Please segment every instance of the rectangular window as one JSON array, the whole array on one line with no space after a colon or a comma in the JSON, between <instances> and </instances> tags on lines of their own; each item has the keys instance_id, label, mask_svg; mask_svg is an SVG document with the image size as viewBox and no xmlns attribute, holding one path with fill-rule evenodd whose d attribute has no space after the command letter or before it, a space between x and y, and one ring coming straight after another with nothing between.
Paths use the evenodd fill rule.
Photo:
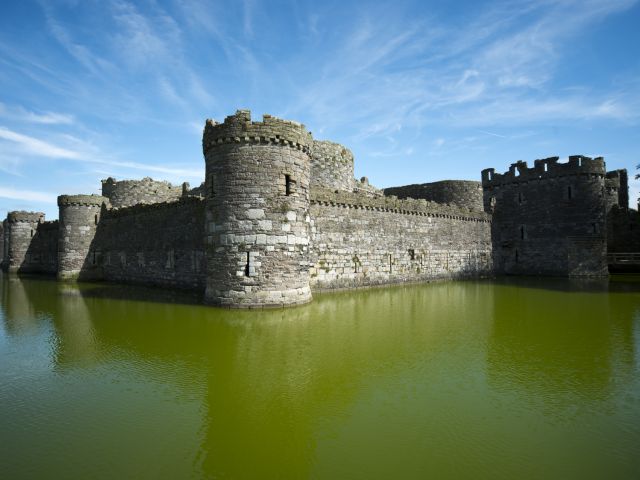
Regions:
<instances>
[{"instance_id":1,"label":"rectangular window","mask_svg":"<svg viewBox=\"0 0 640 480\"><path fill-rule=\"evenodd\" d=\"M250 276L250 252L247 252L246 259L246 263L244 273L245 276L248 277Z\"/></svg>"},{"instance_id":2,"label":"rectangular window","mask_svg":"<svg viewBox=\"0 0 640 480\"><path fill-rule=\"evenodd\" d=\"M291 195L291 176L287 174L285 174L285 195L287 196Z\"/></svg>"},{"instance_id":3,"label":"rectangular window","mask_svg":"<svg viewBox=\"0 0 640 480\"><path fill-rule=\"evenodd\" d=\"M569 186L567 188L567 197L570 201L572 198L572 188L573 187Z\"/></svg>"},{"instance_id":4,"label":"rectangular window","mask_svg":"<svg viewBox=\"0 0 640 480\"><path fill-rule=\"evenodd\" d=\"M597 225L596 223L592 223L592 232L595 233L593 234L598 233Z\"/></svg>"},{"instance_id":5,"label":"rectangular window","mask_svg":"<svg viewBox=\"0 0 640 480\"><path fill-rule=\"evenodd\" d=\"M411 262L415 260L415 251L414 249L410 249L408 251Z\"/></svg>"},{"instance_id":6,"label":"rectangular window","mask_svg":"<svg viewBox=\"0 0 640 480\"><path fill-rule=\"evenodd\" d=\"M213 174L211 175L210 176L210 194L213 198L216 194L215 189L215 178Z\"/></svg>"},{"instance_id":7,"label":"rectangular window","mask_svg":"<svg viewBox=\"0 0 640 480\"><path fill-rule=\"evenodd\" d=\"M520 226L520 236L521 240L524 240L525 238L525 228L524 226Z\"/></svg>"}]
</instances>

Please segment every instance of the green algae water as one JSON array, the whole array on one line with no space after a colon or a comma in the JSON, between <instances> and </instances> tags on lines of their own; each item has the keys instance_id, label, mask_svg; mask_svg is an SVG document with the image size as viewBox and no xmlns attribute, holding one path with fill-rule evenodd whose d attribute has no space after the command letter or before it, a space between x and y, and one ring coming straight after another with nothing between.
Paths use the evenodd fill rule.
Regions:
<instances>
[{"instance_id":1,"label":"green algae water","mask_svg":"<svg viewBox=\"0 0 640 480\"><path fill-rule=\"evenodd\" d=\"M443 479L640 479L640 281L632 277L590 282L550 279L455 282L318 295L311 305L286 310L234 311L197 306L197 298L165 291L107 285L70 286L46 280L0 277L0 477L8 479L214 478Z\"/></svg>"}]
</instances>

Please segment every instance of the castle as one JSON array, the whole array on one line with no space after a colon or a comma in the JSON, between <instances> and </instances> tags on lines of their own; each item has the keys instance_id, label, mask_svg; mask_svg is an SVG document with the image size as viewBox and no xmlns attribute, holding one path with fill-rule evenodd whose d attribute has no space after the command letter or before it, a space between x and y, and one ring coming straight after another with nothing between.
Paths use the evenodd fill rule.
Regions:
<instances>
[{"instance_id":1,"label":"castle","mask_svg":"<svg viewBox=\"0 0 640 480\"><path fill-rule=\"evenodd\" d=\"M207 119L202 143L206 167L205 182L194 189L186 183L179 187L145 178L140 181L102 180L102 195L59 195L59 221L45 221L43 213L10 211L2 227L3 267L8 272L56 274L60 280L83 280L149 284L202 291L206 304L234 307L263 307L302 304L312 300L312 291L441 279L476 278L504 274L574 276L607 276L607 251L627 251L640 244L638 212L628 209L626 170L606 172L604 159L575 156L560 164L557 157L536 161L532 169L518 161L503 175L491 169L482 170L482 181L446 181L378 190L363 180L354 180L352 152L337 143L314 140L303 124L264 115L262 122L252 121L250 112L242 109L220 123Z\"/></svg>"}]
</instances>

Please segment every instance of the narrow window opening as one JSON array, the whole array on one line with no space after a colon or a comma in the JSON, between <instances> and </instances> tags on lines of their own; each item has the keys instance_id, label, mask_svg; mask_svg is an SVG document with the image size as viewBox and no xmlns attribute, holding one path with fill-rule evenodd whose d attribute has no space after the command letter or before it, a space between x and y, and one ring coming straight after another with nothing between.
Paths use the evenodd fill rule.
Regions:
<instances>
[{"instance_id":1,"label":"narrow window opening","mask_svg":"<svg viewBox=\"0 0 640 480\"><path fill-rule=\"evenodd\" d=\"M492 172L488 172L488 180L492 180Z\"/></svg>"},{"instance_id":2,"label":"narrow window opening","mask_svg":"<svg viewBox=\"0 0 640 480\"><path fill-rule=\"evenodd\" d=\"M215 184L214 177L212 174L210 177L210 194L213 198L216 194L215 189Z\"/></svg>"},{"instance_id":3,"label":"narrow window opening","mask_svg":"<svg viewBox=\"0 0 640 480\"><path fill-rule=\"evenodd\" d=\"M520 226L520 236L521 240L524 240L525 238L525 228L524 226Z\"/></svg>"},{"instance_id":4,"label":"narrow window opening","mask_svg":"<svg viewBox=\"0 0 640 480\"><path fill-rule=\"evenodd\" d=\"M248 277L250 276L250 252L247 252L246 259L246 263L244 273L245 276Z\"/></svg>"},{"instance_id":5,"label":"narrow window opening","mask_svg":"<svg viewBox=\"0 0 640 480\"><path fill-rule=\"evenodd\" d=\"M546 162L544 165L544 172L548 172L548 165Z\"/></svg>"},{"instance_id":6,"label":"narrow window opening","mask_svg":"<svg viewBox=\"0 0 640 480\"><path fill-rule=\"evenodd\" d=\"M517 249L515 251L515 263L518 263L519 259L519 253Z\"/></svg>"},{"instance_id":7,"label":"narrow window opening","mask_svg":"<svg viewBox=\"0 0 640 480\"><path fill-rule=\"evenodd\" d=\"M94 218L95 225L98 225L99 217L98 219L98 214L96 214Z\"/></svg>"},{"instance_id":8,"label":"narrow window opening","mask_svg":"<svg viewBox=\"0 0 640 480\"><path fill-rule=\"evenodd\" d=\"M571 200L572 198L572 187L570 186L567 187L567 191L568 199Z\"/></svg>"},{"instance_id":9,"label":"narrow window opening","mask_svg":"<svg viewBox=\"0 0 640 480\"><path fill-rule=\"evenodd\" d=\"M415 260L415 251L414 249L410 249L408 251L411 262Z\"/></svg>"},{"instance_id":10,"label":"narrow window opening","mask_svg":"<svg viewBox=\"0 0 640 480\"><path fill-rule=\"evenodd\" d=\"M287 174L285 174L285 195L288 196L291 194L291 176Z\"/></svg>"},{"instance_id":11,"label":"narrow window opening","mask_svg":"<svg viewBox=\"0 0 640 480\"><path fill-rule=\"evenodd\" d=\"M35 230L31 229L30 234L31 237L33 237L34 233L34 231Z\"/></svg>"},{"instance_id":12,"label":"narrow window opening","mask_svg":"<svg viewBox=\"0 0 640 480\"><path fill-rule=\"evenodd\" d=\"M578 166L581 167L582 165L582 158L579 158L578 161Z\"/></svg>"},{"instance_id":13,"label":"narrow window opening","mask_svg":"<svg viewBox=\"0 0 640 480\"><path fill-rule=\"evenodd\" d=\"M598 233L597 229L597 225L596 223L592 223L592 232L594 233Z\"/></svg>"},{"instance_id":14,"label":"narrow window opening","mask_svg":"<svg viewBox=\"0 0 640 480\"><path fill-rule=\"evenodd\" d=\"M518 203L521 204L522 204L522 194L520 191L518 194Z\"/></svg>"}]
</instances>

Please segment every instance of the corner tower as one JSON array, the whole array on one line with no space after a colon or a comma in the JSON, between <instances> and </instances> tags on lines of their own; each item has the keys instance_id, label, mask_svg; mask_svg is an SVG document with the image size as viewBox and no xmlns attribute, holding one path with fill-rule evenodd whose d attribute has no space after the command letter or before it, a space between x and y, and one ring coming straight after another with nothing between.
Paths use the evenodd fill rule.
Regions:
<instances>
[{"instance_id":1,"label":"corner tower","mask_svg":"<svg viewBox=\"0 0 640 480\"><path fill-rule=\"evenodd\" d=\"M482 170L482 181L485 212L493 213L492 238L495 265L498 273L530 275L583 276L608 276L606 256L605 191L605 163L603 157L593 158L578 155L569 157L568 163L558 163L558 157L536 160L532 169L523 161L515 162L505 174L496 174L493 168Z\"/></svg>"},{"instance_id":2,"label":"corner tower","mask_svg":"<svg viewBox=\"0 0 640 480\"><path fill-rule=\"evenodd\" d=\"M101 216L102 206L108 204L109 200L104 197L96 195L62 195L58 197L59 215L58 266L58 278L62 280L93 280L100 279L98 254L92 246Z\"/></svg>"},{"instance_id":3,"label":"corner tower","mask_svg":"<svg viewBox=\"0 0 640 480\"><path fill-rule=\"evenodd\" d=\"M4 235L4 263L3 267L6 271L15 273L17 272L26 273L34 270L30 250L31 244L40 224L45 221L45 214L41 212L14 211L9 212L5 222Z\"/></svg>"},{"instance_id":4,"label":"corner tower","mask_svg":"<svg viewBox=\"0 0 640 480\"><path fill-rule=\"evenodd\" d=\"M312 136L302 124L265 115L262 122L252 122L250 111L240 110L220 124L207 119L203 136L203 149L206 165L206 196L207 276L205 301L216 305L251 308L302 304L310 301L309 270L310 207L309 192L311 166L310 151Z\"/></svg>"}]
</instances>

